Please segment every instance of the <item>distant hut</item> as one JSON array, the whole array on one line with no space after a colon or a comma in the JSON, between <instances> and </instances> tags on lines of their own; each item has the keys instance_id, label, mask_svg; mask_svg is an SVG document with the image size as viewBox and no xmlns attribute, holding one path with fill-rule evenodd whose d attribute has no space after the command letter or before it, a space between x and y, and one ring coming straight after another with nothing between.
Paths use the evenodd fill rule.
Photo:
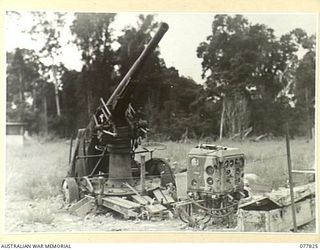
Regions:
<instances>
[{"instance_id":1,"label":"distant hut","mask_svg":"<svg viewBox=\"0 0 320 250\"><path fill-rule=\"evenodd\" d=\"M27 124L23 122L7 122L6 125L6 141L7 145L22 146L24 145L24 140L25 128Z\"/></svg>"}]
</instances>

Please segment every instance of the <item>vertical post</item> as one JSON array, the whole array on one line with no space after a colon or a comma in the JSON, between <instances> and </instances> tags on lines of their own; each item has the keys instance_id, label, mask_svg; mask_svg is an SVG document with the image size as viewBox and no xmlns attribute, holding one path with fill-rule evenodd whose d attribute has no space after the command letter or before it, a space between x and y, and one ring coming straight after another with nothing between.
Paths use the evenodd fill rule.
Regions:
<instances>
[{"instance_id":1,"label":"vertical post","mask_svg":"<svg viewBox=\"0 0 320 250\"><path fill-rule=\"evenodd\" d=\"M71 161L72 152L73 142L73 138L72 136L70 142L69 155L69 165Z\"/></svg>"},{"instance_id":2,"label":"vertical post","mask_svg":"<svg viewBox=\"0 0 320 250\"><path fill-rule=\"evenodd\" d=\"M287 156L288 170L289 180L290 194L291 200L292 216L293 222L294 232L297 232L296 217L295 209L294 192L293 187L292 170L291 160L290 147L289 130L289 126L287 122L286 125L286 142Z\"/></svg>"},{"instance_id":3,"label":"vertical post","mask_svg":"<svg viewBox=\"0 0 320 250\"><path fill-rule=\"evenodd\" d=\"M140 177L141 189L141 193L142 195L145 194L145 154L141 154L141 164Z\"/></svg>"},{"instance_id":4,"label":"vertical post","mask_svg":"<svg viewBox=\"0 0 320 250\"><path fill-rule=\"evenodd\" d=\"M101 176L98 178L100 190L99 194L102 195L104 194L104 189L105 185L104 187L105 183L105 178Z\"/></svg>"}]
</instances>

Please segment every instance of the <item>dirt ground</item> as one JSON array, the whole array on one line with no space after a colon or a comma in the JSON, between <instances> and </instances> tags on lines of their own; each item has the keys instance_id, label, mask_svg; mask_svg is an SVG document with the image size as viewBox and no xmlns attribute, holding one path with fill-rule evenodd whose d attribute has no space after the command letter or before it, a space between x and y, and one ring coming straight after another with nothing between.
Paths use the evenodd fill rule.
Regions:
<instances>
[{"instance_id":1,"label":"dirt ground","mask_svg":"<svg viewBox=\"0 0 320 250\"><path fill-rule=\"evenodd\" d=\"M24 199L18 200L13 200L7 199L5 217L6 217L5 230L7 232L92 232L97 232L128 231L132 232L137 231L143 231L147 232L156 231L174 231L178 232L185 231L226 232L238 232L237 227L231 228L227 228L220 225L209 225L203 229L189 227L178 218L172 218L167 219L153 218L150 220L126 220L112 213L97 214L93 213L89 214L85 217L81 217L70 214L66 205L63 201L61 194L57 197L48 199L34 200L33 201ZM311 233L315 232L315 220L297 229L301 233ZM41 213L43 217L39 216Z\"/></svg>"},{"instance_id":2,"label":"dirt ground","mask_svg":"<svg viewBox=\"0 0 320 250\"><path fill-rule=\"evenodd\" d=\"M148 232L153 231L197 231L200 229L195 229L188 226L178 218L174 218L172 217L167 219L153 218L150 220L126 220L115 214L109 212L102 214L91 213L84 217L75 216L69 213L66 205L63 201L60 195L58 197L45 200L37 200L33 201L27 200L7 200L5 229L9 232L97 232L120 231L144 231ZM226 228L222 230L216 226L208 226L205 230L216 231L237 231L236 228ZM48 218L47 222L44 218L38 216L40 212L47 209L46 214Z\"/></svg>"}]
</instances>

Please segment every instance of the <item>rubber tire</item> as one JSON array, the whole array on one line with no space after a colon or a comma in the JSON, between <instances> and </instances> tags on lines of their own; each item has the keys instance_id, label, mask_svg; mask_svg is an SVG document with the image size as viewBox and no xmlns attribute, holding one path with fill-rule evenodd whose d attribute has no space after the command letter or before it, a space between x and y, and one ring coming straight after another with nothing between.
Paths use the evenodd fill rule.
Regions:
<instances>
[{"instance_id":1,"label":"rubber tire","mask_svg":"<svg viewBox=\"0 0 320 250\"><path fill-rule=\"evenodd\" d=\"M80 198L79 188L75 178L70 177L66 177L68 178L65 178L62 184L62 189L64 196L64 198L65 202L70 203L72 203L78 201Z\"/></svg>"}]
</instances>

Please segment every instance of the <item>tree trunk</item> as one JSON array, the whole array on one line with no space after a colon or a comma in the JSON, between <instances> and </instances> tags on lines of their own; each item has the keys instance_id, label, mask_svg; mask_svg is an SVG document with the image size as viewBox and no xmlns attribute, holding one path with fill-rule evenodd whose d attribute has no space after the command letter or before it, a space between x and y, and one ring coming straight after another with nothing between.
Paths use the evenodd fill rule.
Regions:
<instances>
[{"instance_id":1,"label":"tree trunk","mask_svg":"<svg viewBox=\"0 0 320 250\"><path fill-rule=\"evenodd\" d=\"M48 134L48 124L47 109L47 99L45 95L44 96L43 102L44 116L44 135L47 136Z\"/></svg>"},{"instance_id":2,"label":"tree trunk","mask_svg":"<svg viewBox=\"0 0 320 250\"><path fill-rule=\"evenodd\" d=\"M20 68L19 75L19 97L21 104L24 103L24 93L23 80L23 76Z\"/></svg>"},{"instance_id":3,"label":"tree trunk","mask_svg":"<svg viewBox=\"0 0 320 250\"><path fill-rule=\"evenodd\" d=\"M60 104L59 99L59 95L57 86L55 86L55 98L57 110L57 116L60 117L61 115Z\"/></svg>"},{"instance_id":4,"label":"tree trunk","mask_svg":"<svg viewBox=\"0 0 320 250\"><path fill-rule=\"evenodd\" d=\"M87 109L89 120L90 120L92 113L92 107L91 109L92 103L92 98L93 100L92 96L91 91L88 91L87 98Z\"/></svg>"},{"instance_id":5,"label":"tree trunk","mask_svg":"<svg viewBox=\"0 0 320 250\"><path fill-rule=\"evenodd\" d=\"M53 65L52 64L53 74L55 89L55 99L57 112L57 116L60 117L61 115L60 105L59 98L58 83L56 73L56 67L57 66Z\"/></svg>"},{"instance_id":6,"label":"tree trunk","mask_svg":"<svg viewBox=\"0 0 320 250\"><path fill-rule=\"evenodd\" d=\"M230 118L231 126L231 134L230 132L229 136L232 136L236 134L236 115L235 113L230 117L231 119Z\"/></svg>"},{"instance_id":7,"label":"tree trunk","mask_svg":"<svg viewBox=\"0 0 320 250\"><path fill-rule=\"evenodd\" d=\"M305 96L306 108L305 106L306 110L306 115L307 131L307 137L308 139L312 139L312 130L310 122L309 105L309 98L308 89L306 86L305 91Z\"/></svg>"},{"instance_id":8,"label":"tree trunk","mask_svg":"<svg viewBox=\"0 0 320 250\"><path fill-rule=\"evenodd\" d=\"M36 90L34 87L32 90L33 101L32 102L33 110L35 113L37 108L36 105L36 100L37 102L36 94Z\"/></svg>"},{"instance_id":9,"label":"tree trunk","mask_svg":"<svg viewBox=\"0 0 320 250\"><path fill-rule=\"evenodd\" d=\"M223 96L222 99L222 109L220 123L220 132L219 139L221 142L223 135L223 130L225 115L225 96Z\"/></svg>"}]
</instances>

